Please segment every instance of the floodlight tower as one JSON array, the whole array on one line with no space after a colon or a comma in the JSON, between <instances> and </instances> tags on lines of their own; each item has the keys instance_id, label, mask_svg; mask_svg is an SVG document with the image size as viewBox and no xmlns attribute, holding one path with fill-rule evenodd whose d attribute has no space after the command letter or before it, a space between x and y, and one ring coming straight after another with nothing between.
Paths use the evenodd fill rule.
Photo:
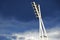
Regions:
<instances>
[{"instance_id":1,"label":"floodlight tower","mask_svg":"<svg viewBox=\"0 0 60 40\"><path fill-rule=\"evenodd\" d=\"M44 26L44 25L41 15L40 5L35 3L36 2L32 2L32 5L36 16L39 20L39 39L42 40L48 40L48 38L45 27Z\"/></svg>"}]
</instances>

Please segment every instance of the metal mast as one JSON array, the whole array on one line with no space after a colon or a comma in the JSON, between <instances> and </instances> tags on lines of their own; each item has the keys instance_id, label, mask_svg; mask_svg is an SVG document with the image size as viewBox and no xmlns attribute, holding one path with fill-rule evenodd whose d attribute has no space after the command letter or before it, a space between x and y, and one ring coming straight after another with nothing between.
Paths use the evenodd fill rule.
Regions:
<instances>
[{"instance_id":1,"label":"metal mast","mask_svg":"<svg viewBox=\"0 0 60 40\"><path fill-rule=\"evenodd\" d=\"M45 27L44 26L44 25L41 15L40 5L35 3L36 2L32 2L32 5L36 16L39 20L39 39L42 40L48 40L48 38Z\"/></svg>"}]
</instances>

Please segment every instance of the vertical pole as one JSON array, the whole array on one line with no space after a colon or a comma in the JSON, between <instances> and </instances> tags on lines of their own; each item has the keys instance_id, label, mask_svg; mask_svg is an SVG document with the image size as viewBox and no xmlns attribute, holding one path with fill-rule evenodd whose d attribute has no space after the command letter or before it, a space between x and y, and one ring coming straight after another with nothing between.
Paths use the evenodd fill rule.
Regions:
<instances>
[{"instance_id":1,"label":"vertical pole","mask_svg":"<svg viewBox=\"0 0 60 40\"><path fill-rule=\"evenodd\" d=\"M41 35L40 40L48 40L48 39L45 27L44 26L43 21L41 15L40 5L38 5L39 11L38 15L39 13L39 35L40 37Z\"/></svg>"},{"instance_id":2,"label":"vertical pole","mask_svg":"<svg viewBox=\"0 0 60 40\"><path fill-rule=\"evenodd\" d=\"M43 29L41 17L40 5L38 5L39 11L38 15L39 13L39 28L40 26L39 30L40 32L39 31L40 37L41 38L39 39L44 40L43 31Z\"/></svg>"}]
</instances>

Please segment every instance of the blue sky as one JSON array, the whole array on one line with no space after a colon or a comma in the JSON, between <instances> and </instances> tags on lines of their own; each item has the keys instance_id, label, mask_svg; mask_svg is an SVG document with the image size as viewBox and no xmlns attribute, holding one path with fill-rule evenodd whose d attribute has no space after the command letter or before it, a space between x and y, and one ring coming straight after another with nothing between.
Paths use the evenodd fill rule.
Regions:
<instances>
[{"instance_id":1,"label":"blue sky","mask_svg":"<svg viewBox=\"0 0 60 40\"><path fill-rule=\"evenodd\" d=\"M28 31L33 30L38 30L39 26L39 22L34 13L34 11L32 7L31 2L35 1L37 3L41 5L41 12L43 21L47 30L53 28L55 28L57 25L59 29L60 25L60 0L0 0L0 34L8 34L15 33L24 32L30 30Z\"/></svg>"}]
</instances>

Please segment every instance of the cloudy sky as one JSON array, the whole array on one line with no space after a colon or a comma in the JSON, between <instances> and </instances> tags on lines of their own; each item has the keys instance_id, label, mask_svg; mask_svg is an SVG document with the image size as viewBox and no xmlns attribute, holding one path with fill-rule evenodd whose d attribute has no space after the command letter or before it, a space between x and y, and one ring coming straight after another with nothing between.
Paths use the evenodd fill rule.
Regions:
<instances>
[{"instance_id":1,"label":"cloudy sky","mask_svg":"<svg viewBox=\"0 0 60 40\"><path fill-rule=\"evenodd\" d=\"M60 40L60 34L59 36L60 32L59 29L60 31L60 0L0 0L0 33L1 37L0 35L0 40L9 40L7 37L7 35L13 35L18 34L17 37L19 35L24 37L25 38L29 38L29 39L33 40L37 39L35 40L39 40L38 37L38 36L39 22L37 18L35 16L34 11L32 7L31 3L34 1L39 4L41 5L41 11L42 17L45 27L47 31L48 37L49 35L49 40ZM5 37L4 34L6 34L6 35ZM13 39L11 38L10 40L11 40ZM31 35L32 35L32 36L31 37ZM32 38L33 39L31 39L31 38ZM26 39L26 40L27 40L28 39Z\"/></svg>"}]
</instances>

